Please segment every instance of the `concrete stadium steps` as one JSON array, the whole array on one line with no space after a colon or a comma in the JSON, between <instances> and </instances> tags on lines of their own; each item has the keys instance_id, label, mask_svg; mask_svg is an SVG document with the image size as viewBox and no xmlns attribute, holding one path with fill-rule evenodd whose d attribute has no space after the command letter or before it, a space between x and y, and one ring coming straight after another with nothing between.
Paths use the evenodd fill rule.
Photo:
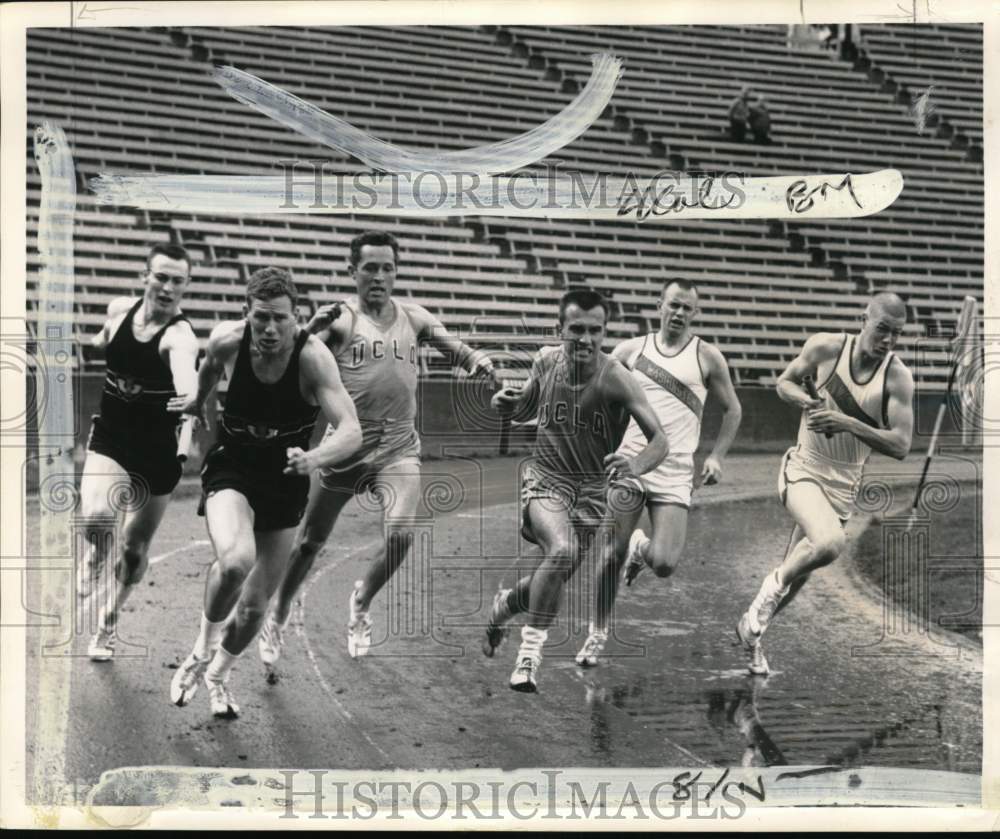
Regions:
<instances>
[{"instance_id":1,"label":"concrete stadium steps","mask_svg":"<svg viewBox=\"0 0 1000 839\"><path fill-rule=\"evenodd\" d=\"M983 65L982 26L977 24L921 27L884 24L865 24L860 27L862 48L875 65L891 75L893 80L905 84L914 97L933 85L936 92L931 98L935 110L945 117L970 138L981 144L983 139ZM928 31L934 35L934 40L928 40Z\"/></svg>"},{"instance_id":2,"label":"concrete stadium steps","mask_svg":"<svg viewBox=\"0 0 1000 839\"><path fill-rule=\"evenodd\" d=\"M287 264L312 302L336 299L351 291L343 258L351 235L371 227L391 230L401 241L400 293L433 309L454 330L477 330L490 320L502 346L551 344L555 302L567 285L586 283L609 294L614 314L609 343L656 326L656 296L668 276L687 276L702 288L705 329L712 330L746 380L771 384L797 341L821 324L851 325L868 288L900 290L929 324L951 316L966 293L982 298L982 175L948 139L917 133L904 105L835 55L789 51L785 27L349 27L343 28L257 27L226 30L34 30L29 34L29 127L48 118L65 125L82 176L102 170L235 174L276 173L281 159L322 158L337 172L365 171L357 161L307 140L234 101L208 76L212 63L232 63L279 85L382 138L403 145L453 149L499 140L529 129L563 108L591 71L589 54L607 49L625 58L625 71L608 114L550 160L589 172L652 174L663 169L783 174L795 171L859 171L893 166L905 174L904 194L889 211L863 220L773 226L752 222L638 225L493 218L431 221L281 216L238 219L127 213L96 205L84 190L77 200L80 335L89 336L101 325L107 299L132 293L149 243L172 239L188 246L197 260L188 306L200 330L238 310L247 273L264 264ZM894 61L907 53L957 90L955 126L975 120L976 62L981 62L982 41L965 28L936 27L937 33L883 26L885 51ZM743 83L766 94L775 122L772 146L732 142L725 133L727 108ZM37 257L32 258L41 183L29 159L29 286L37 299ZM949 69L947 55L958 48L968 61ZM903 346L923 328L912 326Z\"/></svg>"}]
</instances>

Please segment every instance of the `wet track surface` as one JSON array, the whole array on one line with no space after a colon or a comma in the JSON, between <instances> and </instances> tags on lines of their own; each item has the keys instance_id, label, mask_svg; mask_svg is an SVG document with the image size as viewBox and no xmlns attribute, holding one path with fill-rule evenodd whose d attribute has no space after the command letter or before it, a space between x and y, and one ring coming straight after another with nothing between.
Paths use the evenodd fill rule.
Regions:
<instances>
[{"instance_id":1,"label":"wet track surface","mask_svg":"<svg viewBox=\"0 0 1000 839\"><path fill-rule=\"evenodd\" d=\"M243 713L237 721L214 720L203 692L185 709L168 704L169 681L194 640L211 552L192 497L173 502L152 553L159 558L122 616L122 637L136 645L110 665L85 659L86 635L75 640L64 773L86 791L106 769L132 765L330 768L443 768L563 766L860 765L979 771L981 747L981 653L950 635L911 635L882 643L883 607L858 584L845 560L815 575L795 602L775 620L765 642L773 673L767 679L747 677L732 626L785 550L791 523L773 495L696 508L691 514L685 563L671 579L659 580L647 571L620 594L613 639L599 668L580 670L572 660L584 637L593 585L587 568L567 587L563 611L546 647L537 696L518 694L506 687L518 640L516 627L494 660L483 657L479 644L493 592L535 564L535 549L519 540L512 459L484 465L427 463L427 507L417 523L419 547L373 607L375 647L364 661L347 657L345 631L348 592L381 542L371 503L349 506L294 610L276 683L268 683L253 644L238 664L229 682ZM729 476L744 496L770 487L778 458L747 458L747 476Z\"/></svg>"}]
</instances>

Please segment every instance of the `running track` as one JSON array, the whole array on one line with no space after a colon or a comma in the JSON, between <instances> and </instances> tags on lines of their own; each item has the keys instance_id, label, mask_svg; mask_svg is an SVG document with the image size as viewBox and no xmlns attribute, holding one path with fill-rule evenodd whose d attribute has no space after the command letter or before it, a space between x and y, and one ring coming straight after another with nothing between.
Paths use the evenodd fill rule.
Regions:
<instances>
[{"instance_id":1,"label":"running track","mask_svg":"<svg viewBox=\"0 0 1000 839\"><path fill-rule=\"evenodd\" d=\"M99 665L85 659L86 635L77 638L72 662L64 748L54 761L81 796L110 768L145 765L370 769L571 766L686 766L784 763L891 766L980 772L982 652L950 635L904 635L888 655L853 655L883 634L883 608L843 560L816 577L772 628L766 649L774 671L766 681L746 677L731 626L785 548L790 525L773 492L778 456L731 457L723 486L703 491L690 522L686 562L672 579L660 582L647 572L619 597L617 632L604 665L582 672L571 661L585 634L591 575L582 572L568 589L560 624L550 633L537 696L517 694L506 687L518 639L517 628L494 660L485 659L478 648L490 601L498 583L533 565L534 549L518 542L514 460L428 462L424 468L432 511L423 509L418 550L373 607L376 645L367 659L353 662L346 654L345 629L347 593L379 544L378 519L370 506L349 505L293 613L278 684L267 684L253 645L234 671L230 684L243 713L237 722L213 719L203 690L186 709L168 704L169 679L195 639L205 578L212 556L193 495L174 500L153 548L155 563L123 614L120 627L132 656ZM917 458L902 467L880 458L868 469L911 480ZM35 645L29 632L28 707L33 707ZM950 466L956 478L975 478L974 466ZM931 551L947 552L946 532L941 529Z\"/></svg>"}]
</instances>

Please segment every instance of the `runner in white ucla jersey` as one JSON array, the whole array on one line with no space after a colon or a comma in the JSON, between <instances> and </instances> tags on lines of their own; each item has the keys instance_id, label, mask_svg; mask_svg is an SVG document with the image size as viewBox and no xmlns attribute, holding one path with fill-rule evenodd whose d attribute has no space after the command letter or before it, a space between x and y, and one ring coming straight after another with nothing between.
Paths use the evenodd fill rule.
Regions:
<instances>
[{"instance_id":1,"label":"runner in white ucla jersey","mask_svg":"<svg viewBox=\"0 0 1000 839\"><path fill-rule=\"evenodd\" d=\"M832 563L846 546L843 525L849 515L871 450L902 460L911 449L913 378L903 362L892 352L906 322L906 306L896 294L881 293L873 297L862 317L863 327L857 336L823 333L812 336L779 379L777 390L780 399L804 410L796 445L783 456L779 481L780 498L796 522L788 552L780 566L767 575L756 598L738 622L737 633L747 652L751 674L769 673L759 640L774 615L794 597L814 569ZM819 399L812 399L801 384L807 375L819 386Z\"/></svg>"},{"instance_id":2,"label":"runner in white ucla jersey","mask_svg":"<svg viewBox=\"0 0 1000 839\"><path fill-rule=\"evenodd\" d=\"M415 426L420 344L426 341L472 374L492 375L491 360L450 334L436 317L419 305L393 298L399 247L391 233L367 232L352 239L349 267L358 291L353 300L321 307L310 321L309 330L320 337L334 353L346 389L355 405L363 433L362 448L348 459L323 469L313 484L303 524L299 532L275 604L260 636L259 651L265 665L275 665L280 655L283 630L294 598L347 502L361 492L372 491L383 508L386 546L379 560L371 563L363 579L356 582L349 601L348 652L353 658L367 654L371 641L371 623L367 612L372 599L403 562L412 542L412 532L401 525L414 518L421 488L419 440Z\"/></svg>"},{"instance_id":3,"label":"runner in white ucla jersey","mask_svg":"<svg viewBox=\"0 0 1000 839\"><path fill-rule=\"evenodd\" d=\"M669 453L657 468L638 477L617 481L612 490L615 497L615 552L605 558L598 574L594 614L588 637L575 659L580 666L595 666L609 635L612 610L623 563L627 585L648 564L658 577L668 577L678 565L684 549L694 474L694 455L698 447L704 404L709 393L722 404L723 420L713 450L706 459L700 479L709 485L722 479L722 461L736 435L741 419L741 407L733 387L727 363L720 350L692 334L692 324L699 312L697 288L683 280L666 283L659 306L661 320L660 331L624 341L612 353L629 369L645 394L666 434ZM645 446L645 435L632 420L618 452L630 457ZM650 538L635 528L645 506L652 526Z\"/></svg>"}]
</instances>

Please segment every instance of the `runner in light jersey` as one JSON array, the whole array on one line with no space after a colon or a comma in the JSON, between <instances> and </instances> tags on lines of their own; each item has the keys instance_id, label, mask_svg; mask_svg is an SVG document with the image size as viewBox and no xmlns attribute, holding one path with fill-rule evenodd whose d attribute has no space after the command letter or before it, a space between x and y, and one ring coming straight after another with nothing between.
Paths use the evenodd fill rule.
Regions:
<instances>
[{"instance_id":1,"label":"runner in light jersey","mask_svg":"<svg viewBox=\"0 0 1000 839\"><path fill-rule=\"evenodd\" d=\"M501 590L494 599L483 648L485 655L492 656L506 634L506 622L514 615L526 611L527 619L509 687L520 692L535 692L543 645L557 613L563 584L574 574L586 552L584 538L590 529L598 546L607 540L602 530L610 525L606 484L608 475L638 476L657 466L667 451L664 434L639 385L618 361L601 353L607 310L603 297L590 290L574 290L562 297L558 325L564 346L543 349L535 360L529 380L522 390L505 389L493 397L494 408L522 419L537 416L538 434L532 458L525 464L522 480L522 534L542 547L542 564L509 590ZM632 457L616 451L631 415L650 442Z\"/></svg>"},{"instance_id":2,"label":"runner in light jersey","mask_svg":"<svg viewBox=\"0 0 1000 839\"><path fill-rule=\"evenodd\" d=\"M372 490L384 513L385 549L355 584L349 599L348 652L354 658L366 655L371 645L371 622L368 612L372 599L398 569L411 548L413 535L409 526L415 515L421 491L420 446L415 424L420 344L427 342L471 374L493 376L491 360L449 333L437 318L422 306L393 298L399 247L391 233L367 232L351 241L349 267L358 292L353 300L321 307L307 327L333 350L346 388L355 404L364 438L361 450L344 461L322 470L311 488L308 508L291 554L290 564L258 643L261 660L272 668L280 657L285 626L294 599L347 502L360 493Z\"/></svg>"},{"instance_id":3,"label":"runner in light jersey","mask_svg":"<svg viewBox=\"0 0 1000 839\"><path fill-rule=\"evenodd\" d=\"M666 435L669 454L657 468L638 478L616 481L615 550L604 559L597 577L594 612L589 634L576 658L577 665L595 666L609 636L612 612L623 563L628 586L647 564L661 578L672 574L683 556L694 475L694 456L699 444L703 409L709 392L722 406L723 418L713 450L706 459L701 474L702 483L713 484L721 481L723 460L736 435L741 419L741 407L733 387L727 362L719 349L694 335L691 327L699 312L697 288L680 279L664 285L659 308L661 319L659 331L621 342L612 354L628 367L646 395ZM618 451L631 457L645 445L645 436L633 420ZM635 527L645 507L651 523L651 539Z\"/></svg>"},{"instance_id":4,"label":"runner in light jersey","mask_svg":"<svg viewBox=\"0 0 1000 839\"><path fill-rule=\"evenodd\" d=\"M904 364L892 351L906 323L906 306L896 294L881 293L873 297L862 318L863 327L857 336L823 333L812 336L779 379L777 390L781 399L806 411L801 421L797 445L784 455L779 478L780 499L796 521L788 552L780 566L766 576L758 594L738 623L737 632L747 654L750 673L765 675L770 671L759 641L774 615L792 599L814 569L832 563L845 548L844 523L850 515L867 459L873 450L901 460L908 454L912 440L914 379ZM820 399L812 399L801 384L808 375L820 386Z\"/></svg>"}]
</instances>

